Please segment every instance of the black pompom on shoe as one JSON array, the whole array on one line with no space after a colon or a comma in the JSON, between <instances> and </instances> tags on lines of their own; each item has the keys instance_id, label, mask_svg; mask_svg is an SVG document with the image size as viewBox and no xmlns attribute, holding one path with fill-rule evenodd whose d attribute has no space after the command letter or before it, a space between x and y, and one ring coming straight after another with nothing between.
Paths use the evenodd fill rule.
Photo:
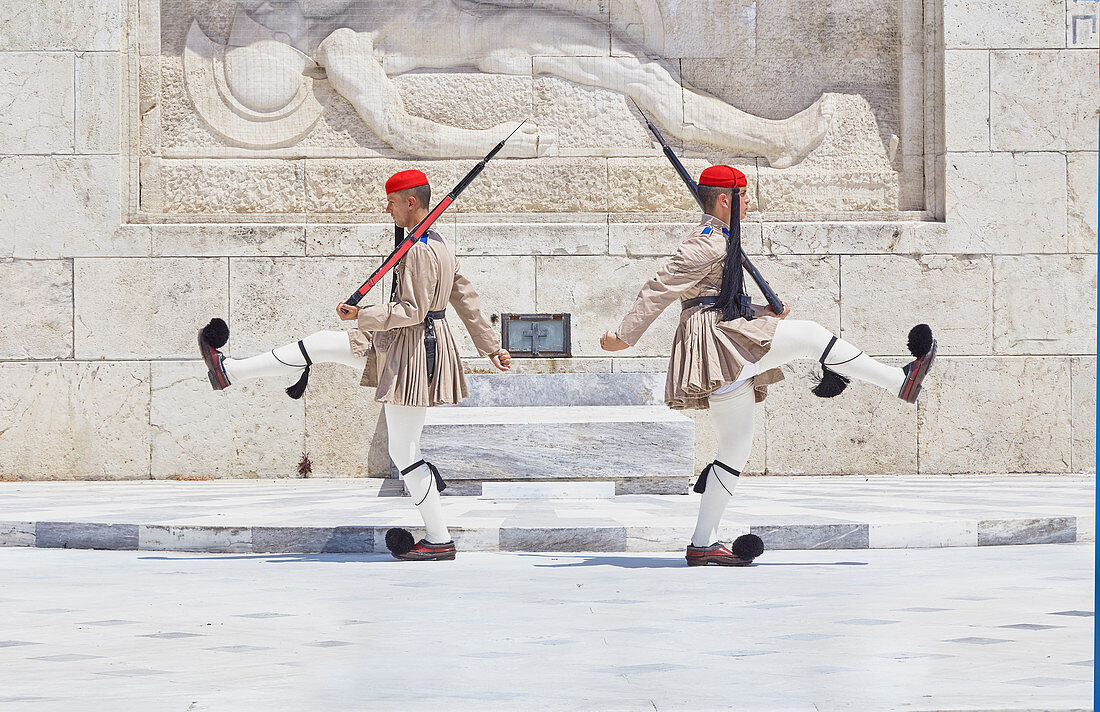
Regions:
<instances>
[{"instance_id":1,"label":"black pompom on shoe","mask_svg":"<svg viewBox=\"0 0 1100 712\"><path fill-rule=\"evenodd\" d=\"M731 552L739 558L750 562L762 554L764 550L764 544L759 536L752 534L746 534L737 538L732 544L730 548Z\"/></svg>"},{"instance_id":2,"label":"black pompom on shoe","mask_svg":"<svg viewBox=\"0 0 1100 712\"><path fill-rule=\"evenodd\" d=\"M229 336L229 328L225 321L219 318L213 318L202 330L201 334L203 339L214 349L219 349L227 343Z\"/></svg>"},{"instance_id":3,"label":"black pompom on shoe","mask_svg":"<svg viewBox=\"0 0 1100 712\"><path fill-rule=\"evenodd\" d=\"M903 367L905 378L898 396L909 403L916 403L922 388L922 382L934 362L937 351L937 343L932 334L931 328L926 324L919 324L910 331L908 338L908 348L916 360Z\"/></svg>"},{"instance_id":4,"label":"black pompom on shoe","mask_svg":"<svg viewBox=\"0 0 1100 712\"><path fill-rule=\"evenodd\" d=\"M393 556L400 556L405 554L412 550L416 544L413 536L409 531L402 528L390 528L387 532L385 538L386 546Z\"/></svg>"},{"instance_id":5,"label":"black pompom on shoe","mask_svg":"<svg viewBox=\"0 0 1100 712\"><path fill-rule=\"evenodd\" d=\"M914 358L919 358L925 356L931 348L933 343L933 338L932 331L929 325L925 324L918 324L912 328L909 333L907 342L908 350Z\"/></svg>"}]
</instances>

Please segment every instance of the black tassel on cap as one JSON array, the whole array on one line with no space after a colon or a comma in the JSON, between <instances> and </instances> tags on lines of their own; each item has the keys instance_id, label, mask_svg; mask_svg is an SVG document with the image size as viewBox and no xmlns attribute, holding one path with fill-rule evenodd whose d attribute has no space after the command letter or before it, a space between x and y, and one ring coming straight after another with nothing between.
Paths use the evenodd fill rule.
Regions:
<instances>
[{"instance_id":1,"label":"black tassel on cap","mask_svg":"<svg viewBox=\"0 0 1100 712\"><path fill-rule=\"evenodd\" d=\"M225 321L219 318L213 318L202 330L202 337L213 349L219 349L227 343L229 336L229 328Z\"/></svg>"},{"instance_id":2,"label":"black tassel on cap","mask_svg":"<svg viewBox=\"0 0 1100 712\"><path fill-rule=\"evenodd\" d=\"M416 544L412 534L408 531L402 528L391 528L386 532L385 543L388 549L393 555L398 556L402 555L412 550Z\"/></svg>"},{"instance_id":3,"label":"black tassel on cap","mask_svg":"<svg viewBox=\"0 0 1100 712\"><path fill-rule=\"evenodd\" d=\"M300 399L303 395L307 386L312 362L304 346L303 342L299 339L298 344L306 363L302 374L296 383L285 389L287 395L293 399Z\"/></svg>"}]
</instances>

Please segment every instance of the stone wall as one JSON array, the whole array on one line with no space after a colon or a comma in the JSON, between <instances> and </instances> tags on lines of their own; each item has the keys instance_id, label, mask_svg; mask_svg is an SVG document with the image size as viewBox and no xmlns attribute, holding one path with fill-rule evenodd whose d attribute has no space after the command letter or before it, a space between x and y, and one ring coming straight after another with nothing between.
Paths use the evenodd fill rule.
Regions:
<instances>
[{"instance_id":1,"label":"stone wall","mask_svg":"<svg viewBox=\"0 0 1100 712\"><path fill-rule=\"evenodd\" d=\"M693 171L716 159L744 166L757 196L743 239L758 265L798 316L817 320L873 353L900 362L907 328L919 321L931 322L941 339L941 358L917 409L858 383L833 403L809 395L808 366L797 365L760 408L751 471L777 474L868 473L1077 472L1095 469L1098 52L1099 3L1069 0L944 0L943 4L854 0L814 5L776 0L708 0L715 11L754 28L736 43L699 29L675 0L660 0L662 58L679 66L682 81L760 116L777 119L808 107L822 91L861 97L870 108L830 135L817 155L782 170L757 157L732 158L711 147L676 142ZM230 320L232 353L245 356L320 328L339 328L331 310L385 254L393 229L376 210L385 173L410 162L367 133L345 106L305 148L242 149L217 138L188 112L170 66L181 48L162 44L170 19L205 3L121 0L22 0L0 6L0 286L0 476L33 479L293 476L304 452L318 472L360 477L388 471L381 412L347 369L320 366L303 401L291 401L269 383L211 394L193 346L195 329L213 315ZM570 311L576 359L520 364L526 370L615 372L663 369L676 314L664 314L636 348L613 360L598 349L597 336L612 326L692 223L691 203L624 96L541 75L467 74L470 96L492 96L490 115L456 116L455 121L503 122L523 113L508 101L527 101L559 135L556 154L495 162L439 225L492 311ZM855 177L843 148L859 127L876 135L875 180ZM437 187L451 185L473 161L459 158L425 162ZM609 19L647 2L575 1L576 7ZM698 460L709 462L714 444L705 415L696 418ZM401 92L419 92L438 78L417 72L398 78ZM448 105L427 105L424 113L445 116ZM214 36L222 16L201 20Z\"/></svg>"}]
</instances>

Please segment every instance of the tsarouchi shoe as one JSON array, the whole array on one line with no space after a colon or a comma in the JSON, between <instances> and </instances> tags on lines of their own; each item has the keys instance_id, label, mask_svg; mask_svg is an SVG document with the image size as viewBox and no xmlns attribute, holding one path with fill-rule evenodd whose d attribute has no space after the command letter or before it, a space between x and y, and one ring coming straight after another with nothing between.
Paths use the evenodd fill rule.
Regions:
<instances>
[{"instance_id":1,"label":"tsarouchi shoe","mask_svg":"<svg viewBox=\"0 0 1100 712\"><path fill-rule=\"evenodd\" d=\"M456 556L456 548L453 540L445 543L438 544L428 542L422 539L414 545L412 549L402 553L391 552L396 559L411 561L425 561L454 560Z\"/></svg>"},{"instance_id":2,"label":"tsarouchi shoe","mask_svg":"<svg viewBox=\"0 0 1100 712\"><path fill-rule=\"evenodd\" d=\"M717 542L709 546L699 547L688 545L686 553L687 566L704 566L711 563L723 566L747 566L752 563L753 559L743 559L735 555L723 542Z\"/></svg>"},{"instance_id":3,"label":"tsarouchi shoe","mask_svg":"<svg viewBox=\"0 0 1100 712\"><path fill-rule=\"evenodd\" d=\"M213 390L222 390L231 385L224 367L225 356L218 350L228 341L229 329L223 320L216 318L200 330L198 336L198 346L203 359L208 369L208 376Z\"/></svg>"},{"instance_id":4,"label":"tsarouchi shoe","mask_svg":"<svg viewBox=\"0 0 1100 712\"><path fill-rule=\"evenodd\" d=\"M688 566L702 566L712 563L724 566L749 566L764 550L763 541L756 534L746 534L740 536L728 546L720 541L705 547L698 547L688 544L686 558Z\"/></svg>"},{"instance_id":5,"label":"tsarouchi shoe","mask_svg":"<svg viewBox=\"0 0 1100 712\"><path fill-rule=\"evenodd\" d=\"M930 327L925 324L919 324L911 330L908 339L908 347L911 353L917 359L903 367L907 376L898 395L908 403L915 403L920 393L922 381L932 365L935 359L937 351L937 342L933 337Z\"/></svg>"}]
</instances>

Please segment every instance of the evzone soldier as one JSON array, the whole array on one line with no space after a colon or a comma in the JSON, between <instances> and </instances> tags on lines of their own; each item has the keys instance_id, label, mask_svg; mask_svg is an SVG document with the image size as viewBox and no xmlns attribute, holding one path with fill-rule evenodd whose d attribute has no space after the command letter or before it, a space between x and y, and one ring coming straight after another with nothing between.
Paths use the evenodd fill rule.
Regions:
<instances>
[{"instance_id":1,"label":"evzone soldier","mask_svg":"<svg viewBox=\"0 0 1100 712\"><path fill-rule=\"evenodd\" d=\"M386 304L362 307L339 304L336 314L344 321L357 320L358 328L347 331L322 331L250 358L230 359L217 350L228 341L229 331L224 321L216 318L200 331L199 344L213 390L222 390L234 383L261 377L300 377L297 383L286 390L291 397L302 397L312 363L341 363L362 371L361 385L376 387L375 400L384 404L390 455L422 517L426 528L426 538L414 543L412 535L404 529L390 529L385 540L394 557L405 560L453 560L457 552L444 520L439 493L446 486L436 468L421 457L420 441L428 407L459 402L468 395L462 364L446 315L448 303L465 324L480 355L489 357L498 370L508 371L511 359L482 310L474 285L460 273L452 249L438 233L429 229L396 266L391 300ZM428 215L431 193L426 175L417 169L399 172L386 181L387 210L396 225L411 230Z\"/></svg>"},{"instance_id":2,"label":"evzone soldier","mask_svg":"<svg viewBox=\"0 0 1100 712\"><path fill-rule=\"evenodd\" d=\"M817 359L823 366L823 381L813 390L817 396L830 397L839 393L851 377L877 385L915 404L923 381L936 355L936 343L927 324L916 325L909 333L908 346L915 360L901 368L882 364L813 321L787 320L789 309L784 303L782 313L751 304L744 290L739 226L749 207L746 177L735 168L719 164L702 171L698 194L705 213L699 225L680 245L676 253L643 288L619 327L601 337L601 347L612 352L633 346L661 312L679 298L681 315L672 345L665 390L666 405L674 409L708 409L717 439L717 458L703 470L693 490L702 494L697 524L686 552L687 565L748 566L764 549L756 535L744 535L729 545L718 540L719 523L748 458L753 438L755 403L765 399L767 386L784 379L780 366L797 359Z\"/></svg>"}]
</instances>

